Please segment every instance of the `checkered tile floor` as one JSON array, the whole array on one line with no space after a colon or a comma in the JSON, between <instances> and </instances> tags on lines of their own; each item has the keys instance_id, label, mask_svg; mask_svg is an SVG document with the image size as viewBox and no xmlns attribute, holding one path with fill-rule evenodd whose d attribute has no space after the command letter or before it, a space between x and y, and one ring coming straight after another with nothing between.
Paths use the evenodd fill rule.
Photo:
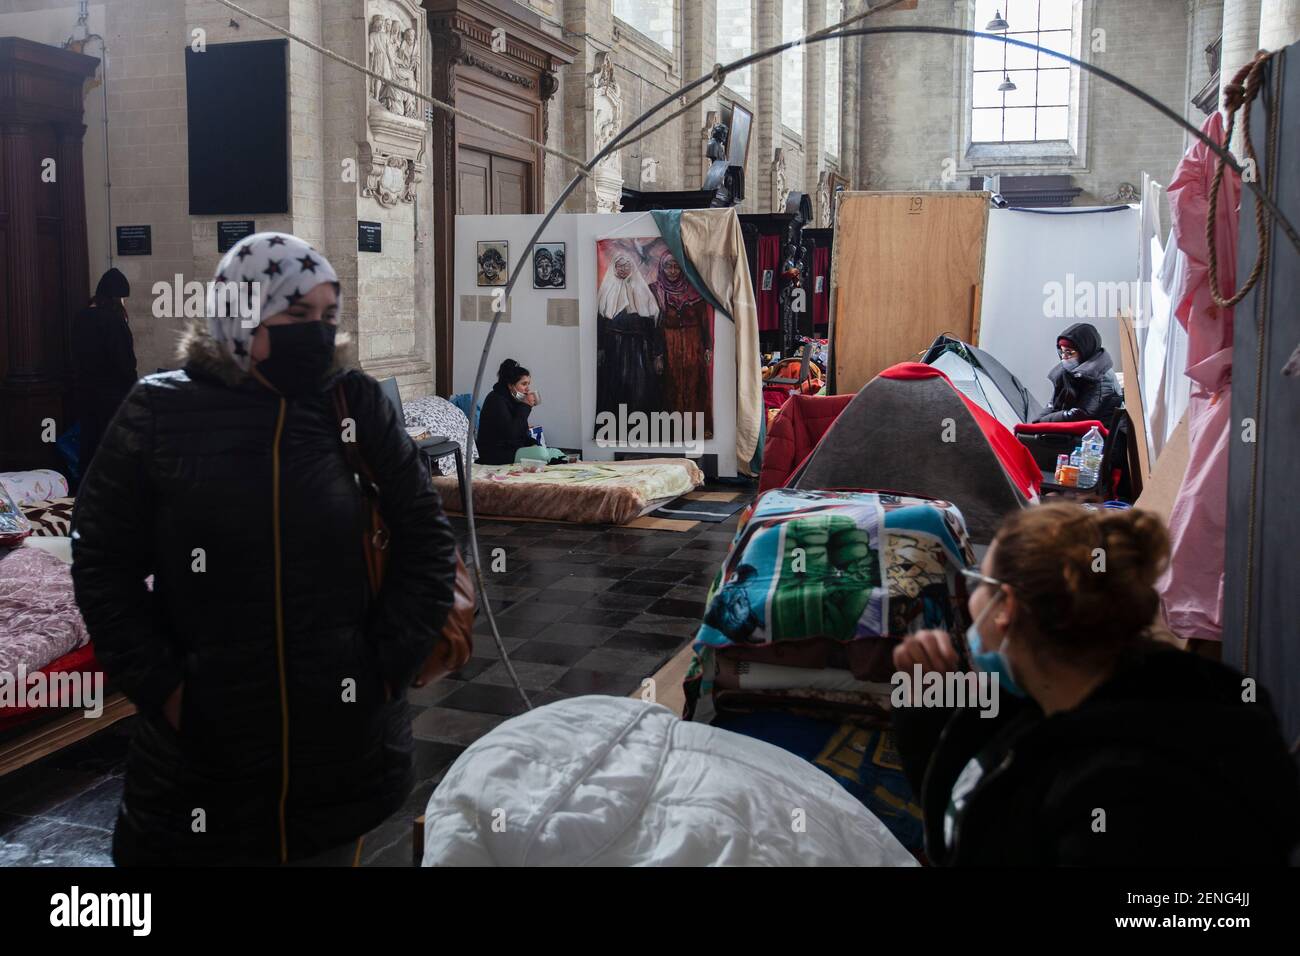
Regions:
<instances>
[{"instance_id":1,"label":"checkered tile floor","mask_svg":"<svg viewBox=\"0 0 1300 956\"><path fill-rule=\"evenodd\" d=\"M489 520L479 520L479 542L489 593L503 643L534 706L585 694L628 695L690 640L698 627L708 586L734 534L738 514L719 524L702 523L685 532ZM121 794L126 748L133 719L125 720L92 738L0 780L0 865L110 866L111 832ZM363 864L410 866L413 821L448 768L469 744L523 709L482 614L476 625L474 656L462 670L411 695L417 785L401 810L365 838ZM465 520L453 518L463 553L469 554Z\"/></svg>"}]
</instances>

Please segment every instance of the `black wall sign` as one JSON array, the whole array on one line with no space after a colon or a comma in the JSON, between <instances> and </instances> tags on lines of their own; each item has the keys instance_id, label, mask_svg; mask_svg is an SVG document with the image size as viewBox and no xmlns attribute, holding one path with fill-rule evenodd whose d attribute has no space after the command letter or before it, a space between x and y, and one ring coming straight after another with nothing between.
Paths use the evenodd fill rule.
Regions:
<instances>
[{"instance_id":1,"label":"black wall sign","mask_svg":"<svg viewBox=\"0 0 1300 956\"><path fill-rule=\"evenodd\" d=\"M255 222L251 220L237 220L233 221L217 221L218 252L225 253L241 240L255 232Z\"/></svg>"},{"instance_id":2,"label":"black wall sign","mask_svg":"<svg viewBox=\"0 0 1300 956\"><path fill-rule=\"evenodd\" d=\"M151 225L116 226L116 237L117 255L121 256L142 255L152 255Z\"/></svg>"},{"instance_id":3,"label":"black wall sign","mask_svg":"<svg viewBox=\"0 0 1300 956\"><path fill-rule=\"evenodd\" d=\"M382 252L382 223L369 221L358 221L358 252Z\"/></svg>"},{"instance_id":4,"label":"black wall sign","mask_svg":"<svg viewBox=\"0 0 1300 956\"><path fill-rule=\"evenodd\" d=\"M185 47L189 206L190 215L251 214L276 214L289 212L288 93L287 39L266 40L208 44L202 52ZM230 105L239 103L237 128L232 128Z\"/></svg>"}]
</instances>

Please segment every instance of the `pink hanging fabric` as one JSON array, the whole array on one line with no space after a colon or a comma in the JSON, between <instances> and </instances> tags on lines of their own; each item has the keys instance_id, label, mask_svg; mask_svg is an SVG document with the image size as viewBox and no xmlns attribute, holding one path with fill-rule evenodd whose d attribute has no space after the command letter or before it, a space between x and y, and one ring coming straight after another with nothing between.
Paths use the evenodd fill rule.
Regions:
<instances>
[{"instance_id":1,"label":"pink hanging fabric","mask_svg":"<svg viewBox=\"0 0 1300 956\"><path fill-rule=\"evenodd\" d=\"M1221 640L1229 441L1231 426L1231 385L1233 310L1214 305L1209 286L1209 254L1206 233L1210 192L1218 158L1198 140L1185 154L1168 189L1173 229L1188 266L1174 291L1175 315L1188 332L1188 361L1186 373L1193 383L1188 409L1189 462L1170 516L1171 556L1169 569L1158 584L1166 620L1175 634L1186 639ZM1227 169L1219 191L1216 225L1216 247L1220 293L1229 295L1236 289L1236 248L1241 186L1238 175ZM1224 118L1216 111L1201 128L1215 142L1224 143Z\"/></svg>"}]
</instances>

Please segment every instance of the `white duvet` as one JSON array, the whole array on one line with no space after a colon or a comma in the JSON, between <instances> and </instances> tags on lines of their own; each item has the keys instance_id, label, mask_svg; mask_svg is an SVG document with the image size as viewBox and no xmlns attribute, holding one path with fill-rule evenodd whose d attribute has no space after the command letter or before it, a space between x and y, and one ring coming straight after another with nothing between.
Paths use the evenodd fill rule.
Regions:
<instances>
[{"instance_id":1,"label":"white duvet","mask_svg":"<svg viewBox=\"0 0 1300 956\"><path fill-rule=\"evenodd\" d=\"M662 706L620 697L586 696L557 702L507 721L466 749L432 795L426 813L424 866L485 865L742 865L909 866L917 863L883 824L820 769L773 745L707 725L682 721Z\"/></svg>"}]
</instances>

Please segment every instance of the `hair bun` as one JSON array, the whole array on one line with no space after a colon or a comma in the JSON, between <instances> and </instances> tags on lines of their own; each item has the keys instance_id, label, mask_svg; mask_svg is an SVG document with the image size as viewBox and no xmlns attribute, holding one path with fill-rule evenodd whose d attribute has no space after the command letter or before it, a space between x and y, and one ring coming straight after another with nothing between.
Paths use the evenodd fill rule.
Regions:
<instances>
[{"instance_id":1,"label":"hair bun","mask_svg":"<svg viewBox=\"0 0 1300 956\"><path fill-rule=\"evenodd\" d=\"M1152 586L1164 571L1170 548L1169 536L1162 520L1152 512L1131 509L1122 511L1103 511L1096 514L1108 548L1117 547L1129 552L1133 557L1130 569L1144 585Z\"/></svg>"}]
</instances>

